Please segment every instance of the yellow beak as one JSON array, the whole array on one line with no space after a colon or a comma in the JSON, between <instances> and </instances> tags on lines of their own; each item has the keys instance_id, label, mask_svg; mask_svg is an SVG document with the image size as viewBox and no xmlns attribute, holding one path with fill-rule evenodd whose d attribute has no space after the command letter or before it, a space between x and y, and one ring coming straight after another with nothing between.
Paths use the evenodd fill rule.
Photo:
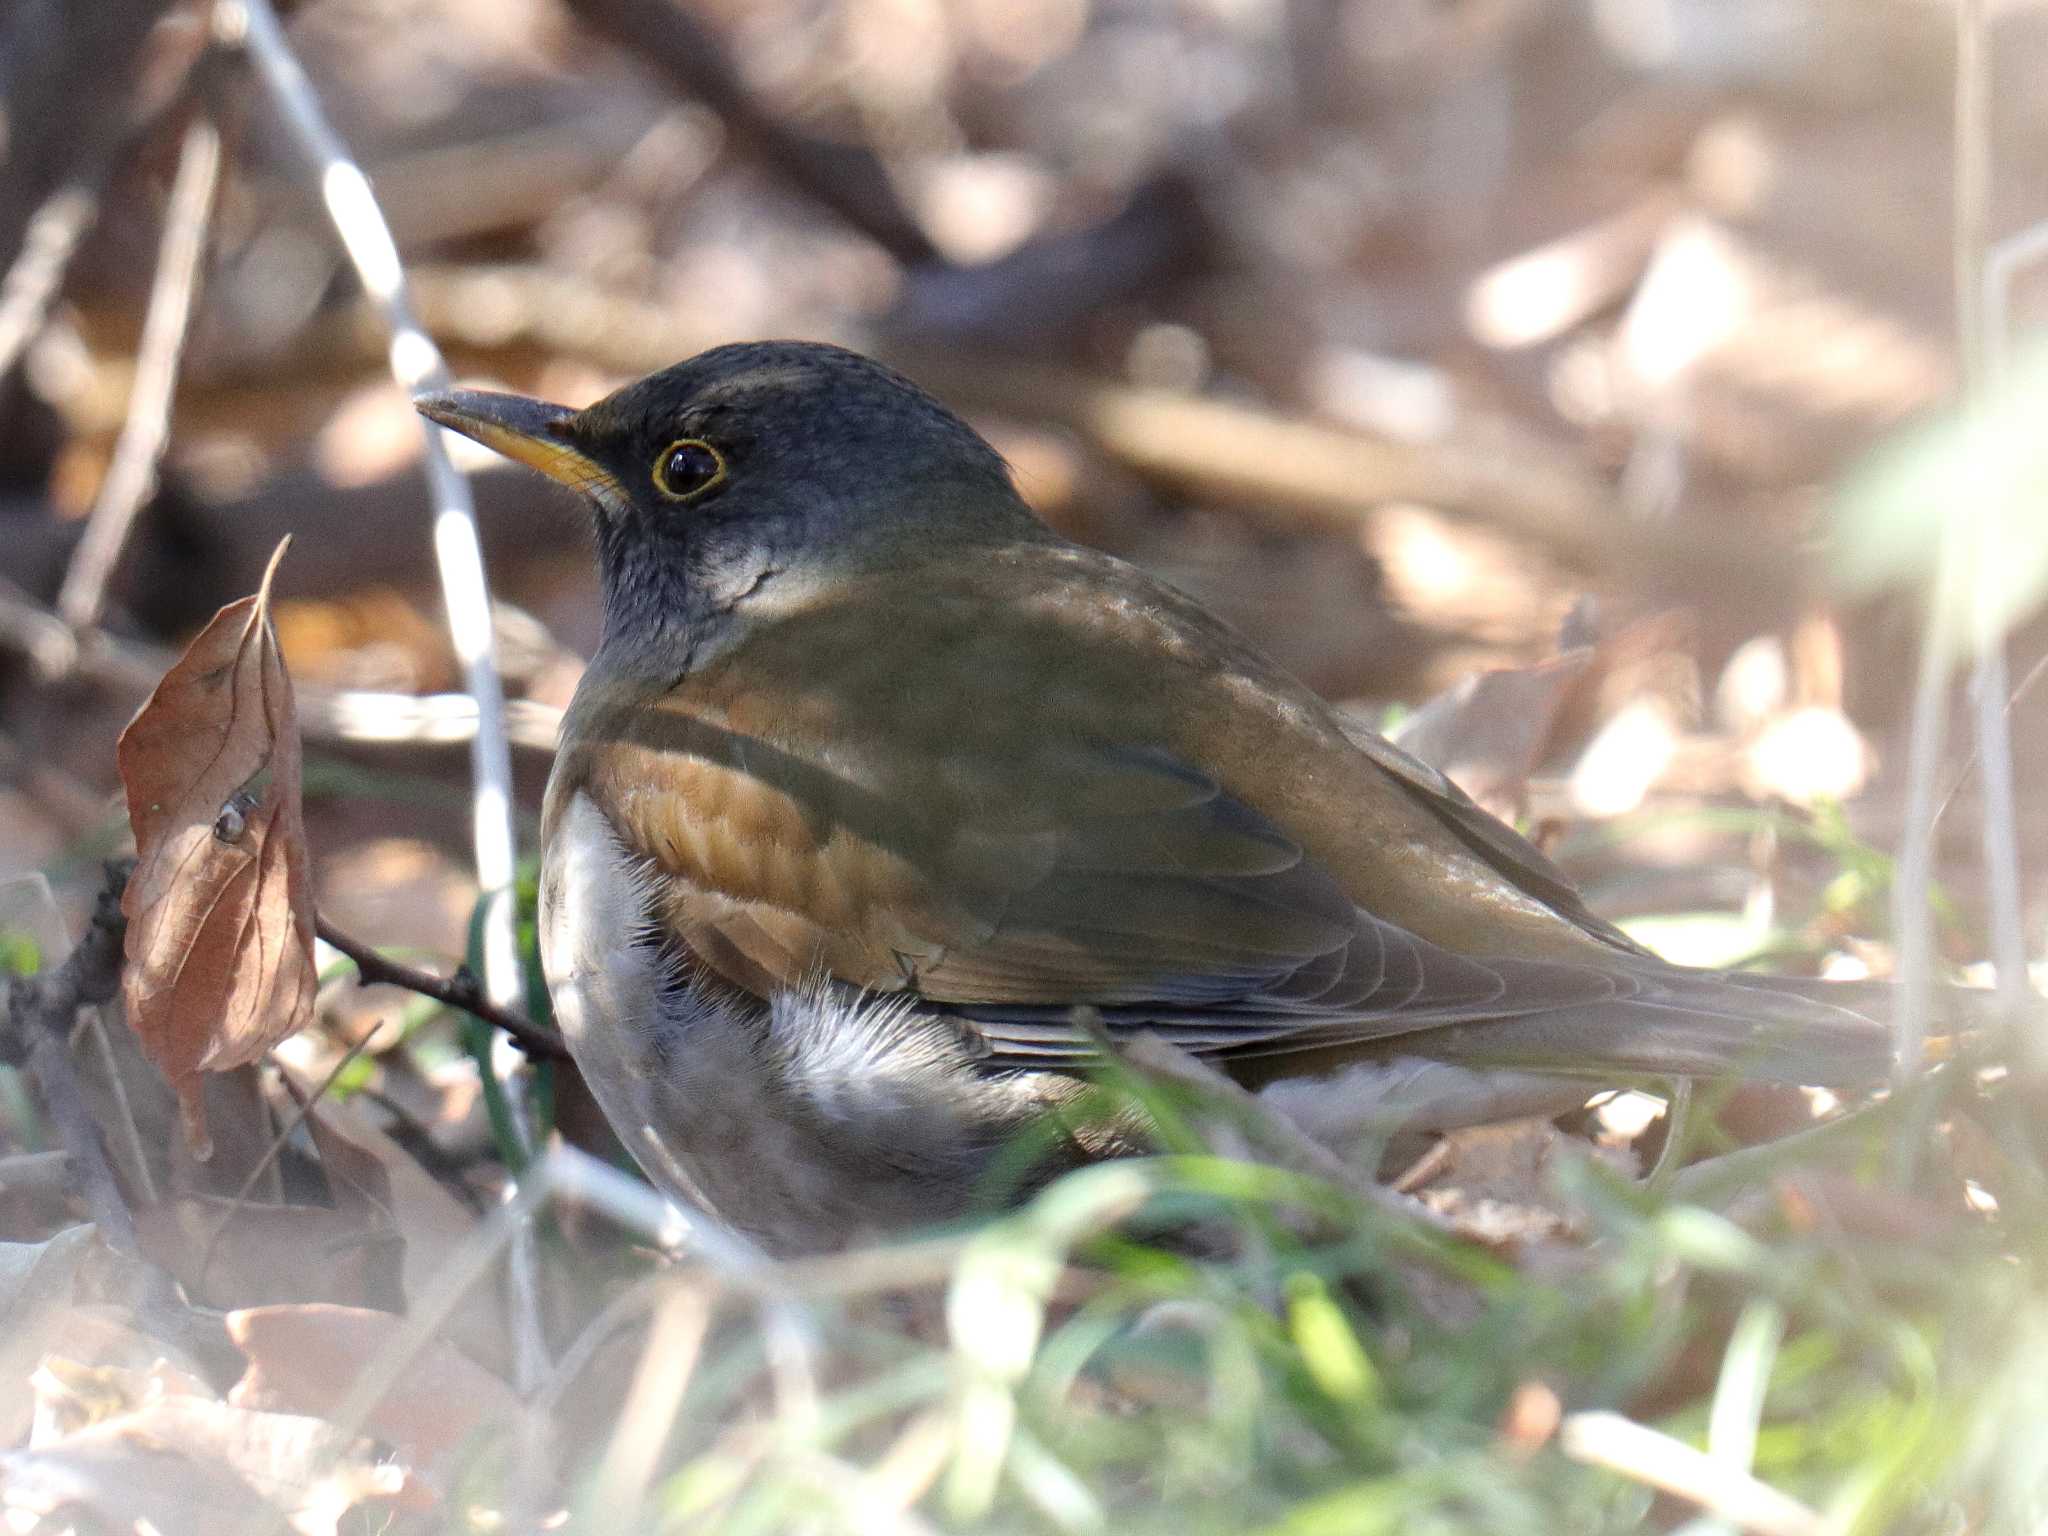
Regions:
<instances>
[{"instance_id":1,"label":"yellow beak","mask_svg":"<svg viewBox=\"0 0 2048 1536\"><path fill-rule=\"evenodd\" d=\"M578 414L566 407L528 397L487 391L453 390L415 396L413 404L422 415L615 510L623 508L629 499L614 475L571 443L562 428Z\"/></svg>"}]
</instances>

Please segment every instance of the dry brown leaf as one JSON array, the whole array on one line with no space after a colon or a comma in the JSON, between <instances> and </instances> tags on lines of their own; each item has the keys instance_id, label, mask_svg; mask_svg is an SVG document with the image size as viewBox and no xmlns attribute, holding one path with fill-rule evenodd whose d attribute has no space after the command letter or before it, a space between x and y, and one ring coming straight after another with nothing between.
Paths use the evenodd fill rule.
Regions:
<instances>
[{"instance_id":1,"label":"dry brown leaf","mask_svg":"<svg viewBox=\"0 0 2048 1536\"><path fill-rule=\"evenodd\" d=\"M405 1328L405 1319L383 1311L313 1304L254 1308L228 1314L228 1333L249 1359L249 1368L232 1392L231 1401L245 1407L319 1416L328 1416L348 1397L356 1375ZM434 1338L406 1366L388 1393L371 1409L363 1429L394 1446L409 1465L426 1468L484 1426L510 1422L519 1411L519 1401L506 1382L477 1365L444 1340Z\"/></svg>"},{"instance_id":2,"label":"dry brown leaf","mask_svg":"<svg viewBox=\"0 0 2048 1536\"><path fill-rule=\"evenodd\" d=\"M270 620L270 587L288 540L274 553L258 594L223 607L173 666L120 738L116 752L140 859L122 902L128 921L124 994L129 1022L179 1096L188 1140L202 1158L210 1147L198 1074L251 1063L308 1021L315 991L314 916L301 799L301 750L292 691Z\"/></svg>"},{"instance_id":3,"label":"dry brown leaf","mask_svg":"<svg viewBox=\"0 0 2048 1536\"><path fill-rule=\"evenodd\" d=\"M200 1305L226 1307L309 1301L388 1307L399 1305L403 1239L387 1222L367 1221L362 1213L321 1206L268 1204L189 1195L136 1210L135 1217L143 1255L170 1272Z\"/></svg>"},{"instance_id":4,"label":"dry brown leaf","mask_svg":"<svg viewBox=\"0 0 2048 1536\"><path fill-rule=\"evenodd\" d=\"M398 1143L375 1127L357 1102L322 1099L309 1110L306 1123L320 1155L337 1211L355 1214L366 1226L393 1231L403 1240L400 1280L407 1305L418 1304L470 1240L478 1218L428 1173ZM442 1325L441 1334L483 1366L505 1373L510 1372L509 1331L497 1285L475 1285ZM292 1079L303 1094L309 1087L294 1075Z\"/></svg>"},{"instance_id":5,"label":"dry brown leaf","mask_svg":"<svg viewBox=\"0 0 2048 1536\"><path fill-rule=\"evenodd\" d=\"M1596 656L1592 647L1580 647L1533 666L1496 670L1472 675L1426 702L1403 722L1394 737L1399 744L1451 778L1484 807L1512 821L1526 809L1528 781L1553 738L1561 711L1587 674Z\"/></svg>"}]
</instances>

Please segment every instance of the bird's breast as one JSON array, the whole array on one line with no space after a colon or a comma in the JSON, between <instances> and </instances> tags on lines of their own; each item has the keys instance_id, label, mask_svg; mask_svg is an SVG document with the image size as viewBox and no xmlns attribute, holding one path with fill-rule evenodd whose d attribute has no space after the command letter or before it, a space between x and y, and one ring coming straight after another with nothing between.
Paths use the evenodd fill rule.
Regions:
<instances>
[{"instance_id":1,"label":"bird's breast","mask_svg":"<svg viewBox=\"0 0 2048 1536\"><path fill-rule=\"evenodd\" d=\"M636 863L646 912L675 942L722 978L761 997L821 971L881 992L904 987L933 946L899 921L923 897L921 872L909 847L920 808L915 797L884 797L834 767L828 753L791 751L776 736L720 705L678 690L634 709L590 710L558 765L550 817L569 833L574 816L563 795L579 795Z\"/></svg>"}]
</instances>

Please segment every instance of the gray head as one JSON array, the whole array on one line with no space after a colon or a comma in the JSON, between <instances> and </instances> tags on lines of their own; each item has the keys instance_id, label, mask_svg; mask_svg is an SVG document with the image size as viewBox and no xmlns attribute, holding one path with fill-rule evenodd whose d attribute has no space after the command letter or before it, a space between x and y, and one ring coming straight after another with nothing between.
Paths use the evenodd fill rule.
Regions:
<instances>
[{"instance_id":1,"label":"gray head","mask_svg":"<svg viewBox=\"0 0 2048 1536\"><path fill-rule=\"evenodd\" d=\"M902 376L855 352L811 342L765 342L722 346L630 384L579 412L520 396L468 391L422 396L414 402L424 415L580 491L593 506L609 643L628 644L678 630L697 637L767 590L914 560L921 549L970 541L1000 543L1048 536L1014 492L1002 458L966 423Z\"/></svg>"}]
</instances>

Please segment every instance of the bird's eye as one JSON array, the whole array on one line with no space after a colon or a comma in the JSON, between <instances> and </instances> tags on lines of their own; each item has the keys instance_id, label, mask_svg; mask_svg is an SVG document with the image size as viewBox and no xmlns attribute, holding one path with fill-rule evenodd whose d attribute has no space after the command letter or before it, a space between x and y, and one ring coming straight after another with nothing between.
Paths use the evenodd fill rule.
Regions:
<instances>
[{"instance_id":1,"label":"bird's eye","mask_svg":"<svg viewBox=\"0 0 2048 1536\"><path fill-rule=\"evenodd\" d=\"M672 443L655 462L652 478L658 490L669 499L685 501L698 497L722 481L726 474L725 460L718 450L702 440L688 439Z\"/></svg>"}]
</instances>

